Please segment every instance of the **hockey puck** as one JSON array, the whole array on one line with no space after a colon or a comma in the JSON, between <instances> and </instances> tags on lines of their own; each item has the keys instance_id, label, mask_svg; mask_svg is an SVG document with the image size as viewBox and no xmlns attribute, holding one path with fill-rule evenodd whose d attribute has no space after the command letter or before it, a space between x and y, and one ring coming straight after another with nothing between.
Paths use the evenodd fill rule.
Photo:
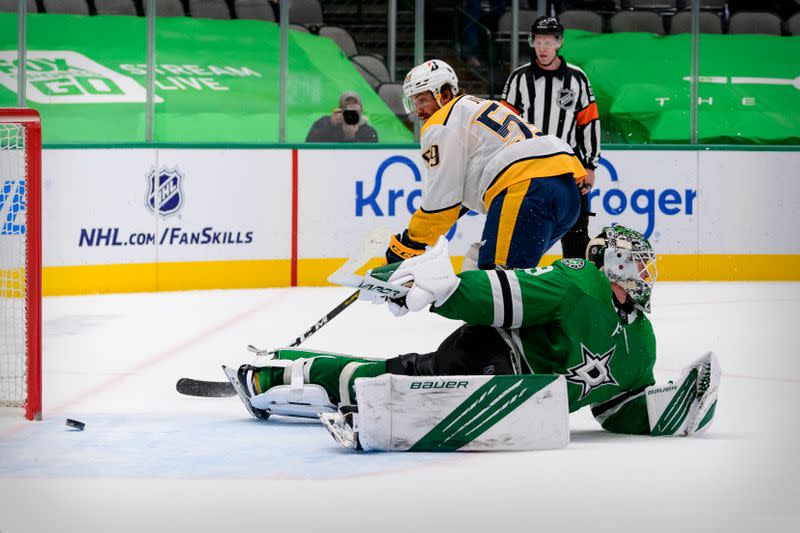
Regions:
<instances>
[{"instance_id":1,"label":"hockey puck","mask_svg":"<svg viewBox=\"0 0 800 533\"><path fill-rule=\"evenodd\" d=\"M83 431L85 427L85 423L80 421L68 418L66 420L66 425L70 427L74 428L80 431Z\"/></svg>"}]
</instances>

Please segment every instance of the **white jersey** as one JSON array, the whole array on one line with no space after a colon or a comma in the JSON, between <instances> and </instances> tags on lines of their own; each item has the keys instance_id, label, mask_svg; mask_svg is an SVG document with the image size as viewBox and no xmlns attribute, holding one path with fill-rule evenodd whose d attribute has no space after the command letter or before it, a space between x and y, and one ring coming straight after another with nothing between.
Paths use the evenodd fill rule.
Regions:
<instances>
[{"instance_id":1,"label":"white jersey","mask_svg":"<svg viewBox=\"0 0 800 533\"><path fill-rule=\"evenodd\" d=\"M466 209L486 214L493 198L500 192L520 181L543 177L570 175L579 183L587 173L568 144L557 137L543 134L501 103L470 96L461 96L454 99L431 116L422 127L421 142L422 157L428 169L423 181L422 203L409 224L409 237L416 242L433 244L438 236L445 233Z\"/></svg>"}]
</instances>

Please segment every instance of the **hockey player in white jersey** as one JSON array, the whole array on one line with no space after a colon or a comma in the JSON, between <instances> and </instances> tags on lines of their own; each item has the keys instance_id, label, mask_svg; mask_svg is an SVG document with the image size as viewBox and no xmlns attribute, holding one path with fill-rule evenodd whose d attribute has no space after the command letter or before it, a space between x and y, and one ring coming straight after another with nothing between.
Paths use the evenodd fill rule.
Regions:
<instances>
[{"instance_id":1,"label":"hockey player in white jersey","mask_svg":"<svg viewBox=\"0 0 800 533\"><path fill-rule=\"evenodd\" d=\"M452 226L468 209L487 215L476 266L481 269L534 267L543 255L576 222L580 207L580 195L574 183L581 183L587 172L569 145L556 137L543 134L499 102L458 94L458 79L452 67L440 60L431 60L412 68L403 85L406 109L415 112L423 123L421 130L421 152L427 171L423 179L421 206L412 216L407 229L391 239L386 255L387 261L395 262L421 254Z\"/></svg>"}]
</instances>

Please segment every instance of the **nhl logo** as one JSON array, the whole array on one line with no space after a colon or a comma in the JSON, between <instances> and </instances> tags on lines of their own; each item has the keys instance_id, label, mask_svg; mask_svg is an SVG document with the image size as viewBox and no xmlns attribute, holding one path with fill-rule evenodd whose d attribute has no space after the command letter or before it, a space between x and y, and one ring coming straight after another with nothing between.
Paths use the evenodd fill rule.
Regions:
<instances>
[{"instance_id":1,"label":"nhl logo","mask_svg":"<svg viewBox=\"0 0 800 533\"><path fill-rule=\"evenodd\" d=\"M173 169L162 167L157 173L154 169L149 172L146 178L148 183L148 190L146 198L146 206L150 212L159 214L163 218L176 214L181 209L183 197L182 190L182 182L183 176L177 167Z\"/></svg>"},{"instance_id":2,"label":"nhl logo","mask_svg":"<svg viewBox=\"0 0 800 533\"><path fill-rule=\"evenodd\" d=\"M561 89L558 93L557 104L560 108L565 109L569 109L574 105L575 99L575 92L570 89Z\"/></svg>"}]
</instances>

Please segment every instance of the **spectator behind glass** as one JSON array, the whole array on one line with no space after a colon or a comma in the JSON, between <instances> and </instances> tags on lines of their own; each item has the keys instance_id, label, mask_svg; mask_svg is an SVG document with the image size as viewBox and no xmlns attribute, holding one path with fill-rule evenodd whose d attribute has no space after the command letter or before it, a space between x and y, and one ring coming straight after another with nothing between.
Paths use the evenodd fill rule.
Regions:
<instances>
[{"instance_id":1,"label":"spectator behind glass","mask_svg":"<svg viewBox=\"0 0 800 533\"><path fill-rule=\"evenodd\" d=\"M274 15L275 21L280 21L280 7L279 0L269 0L269 3Z\"/></svg>"},{"instance_id":2,"label":"spectator behind glass","mask_svg":"<svg viewBox=\"0 0 800 533\"><path fill-rule=\"evenodd\" d=\"M306 138L306 142L378 142L377 131L367 124L367 118L363 113L361 97L356 92L344 92L339 99L339 106L331 115L320 118L313 124Z\"/></svg>"},{"instance_id":3,"label":"spectator behind glass","mask_svg":"<svg viewBox=\"0 0 800 533\"><path fill-rule=\"evenodd\" d=\"M462 0L462 8L473 20L464 17L463 22L461 54L462 58L469 67L476 68L481 68L481 63L477 56L478 54L479 43L478 24L482 24L488 27L490 31L497 32L497 24L501 16L505 13L507 5L507 0L489 0L488 7L488 11L484 12L483 7L483 2L480 0Z\"/></svg>"}]
</instances>

